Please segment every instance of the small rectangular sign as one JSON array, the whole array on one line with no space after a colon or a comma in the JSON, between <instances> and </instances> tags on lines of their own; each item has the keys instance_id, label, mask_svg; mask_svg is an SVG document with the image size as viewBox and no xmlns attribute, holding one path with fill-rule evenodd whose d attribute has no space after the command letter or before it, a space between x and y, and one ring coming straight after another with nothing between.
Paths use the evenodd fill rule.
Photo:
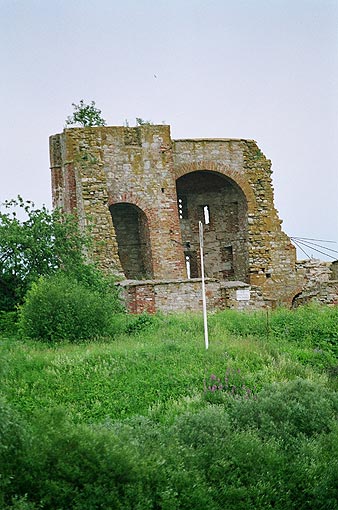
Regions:
<instances>
[{"instance_id":1,"label":"small rectangular sign","mask_svg":"<svg viewBox=\"0 0 338 510\"><path fill-rule=\"evenodd\" d=\"M249 301L250 299L250 289L239 289L237 290L236 291L236 300L241 301Z\"/></svg>"}]
</instances>

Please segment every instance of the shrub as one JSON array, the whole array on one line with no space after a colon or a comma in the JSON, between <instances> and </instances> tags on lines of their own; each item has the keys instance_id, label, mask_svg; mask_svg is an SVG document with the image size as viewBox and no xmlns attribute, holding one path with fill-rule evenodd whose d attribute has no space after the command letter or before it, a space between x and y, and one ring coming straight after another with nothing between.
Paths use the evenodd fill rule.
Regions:
<instances>
[{"instance_id":1,"label":"shrub","mask_svg":"<svg viewBox=\"0 0 338 510\"><path fill-rule=\"evenodd\" d=\"M19 327L24 336L45 341L58 341L64 339L72 341L102 337L110 334L113 315L116 310L116 297L105 293L100 293L62 273L49 277L41 277L39 281L33 284L27 294L20 310Z\"/></svg>"},{"instance_id":2,"label":"shrub","mask_svg":"<svg viewBox=\"0 0 338 510\"><path fill-rule=\"evenodd\" d=\"M28 500L28 496L26 495L22 497L15 496L12 500L11 505L6 507L6 510L36 510L41 509L41 508L40 504L38 507L33 503Z\"/></svg>"},{"instance_id":3,"label":"shrub","mask_svg":"<svg viewBox=\"0 0 338 510\"><path fill-rule=\"evenodd\" d=\"M259 335L263 337L268 335L268 314L266 311L248 312L241 312L234 310L227 309L210 317L210 326L212 329L215 325L219 328L221 325L221 332L225 330L235 335L244 336L252 336Z\"/></svg>"},{"instance_id":4,"label":"shrub","mask_svg":"<svg viewBox=\"0 0 338 510\"><path fill-rule=\"evenodd\" d=\"M131 317L127 325L125 330L127 334L135 334L140 333L153 328L160 322L158 316L148 314L145 312L137 316Z\"/></svg>"},{"instance_id":5,"label":"shrub","mask_svg":"<svg viewBox=\"0 0 338 510\"><path fill-rule=\"evenodd\" d=\"M31 436L25 456L15 468L21 472L20 483L17 477L12 491L7 490L6 499L14 505L7 508L23 509L42 508L46 510L89 510L100 508L127 510L137 508L148 508L134 505L137 500L143 500L139 471L141 460L135 454L135 449L132 444L123 444L115 434L108 430L96 429L86 426L75 426L67 421L62 410L55 410L50 413L40 413L32 416L30 423Z\"/></svg>"},{"instance_id":6,"label":"shrub","mask_svg":"<svg viewBox=\"0 0 338 510\"><path fill-rule=\"evenodd\" d=\"M228 510L256 508L271 508L275 503L275 490L281 458L275 441L264 441L253 431L237 431L232 429L230 417L222 406L213 406L194 414L188 414L179 418L174 426L181 448L177 451L181 458L184 453L186 467L192 465L204 482L207 491L217 509L225 508Z\"/></svg>"},{"instance_id":7,"label":"shrub","mask_svg":"<svg viewBox=\"0 0 338 510\"><path fill-rule=\"evenodd\" d=\"M3 508L5 504L15 493L17 485L20 480L21 467L24 456L25 448L24 429L18 415L2 398L0 401L0 464L1 468L0 475L0 507Z\"/></svg>"},{"instance_id":8,"label":"shrub","mask_svg":"<svg viewBox=\"0 0 338 510\"><path fill-rule=\"evenodd\" d=\"M0 333L12 334L16 333L17 329L17 321L18 317L16 311L10 311L6 312L0 310Z\"/></svg>"},{"instance_id":9,"label":"shrub","mask_svg":"<svg viewBox=\"0 0 338 510\"><path fill-rule=\"evenodd\" d=\"M313 346L332 349L337 353L338 337L338 307L331 308L326 306L308 305L300 307L295 310L278 309L271 314L270 323L271 330L276 337L283 338L287 338L301 344L308 343Z\"/></svg>"},{"instance_id":10,"label":"shrub","mask_svg":"<svg viewBox=\"0 0 338 510\"><path fill-rule=\"evenodd\" d=\"M263 438L276 437L288 444L292 443L301 436L310 438L322 433L328 433L334 425L338 411L338 397L336 393L307 380L297 379L297 380L269 385L257 395L257 399L241 400L229 402L229 410L234 424L239 428L255 428Z\"/></svg>"}]
</instances>

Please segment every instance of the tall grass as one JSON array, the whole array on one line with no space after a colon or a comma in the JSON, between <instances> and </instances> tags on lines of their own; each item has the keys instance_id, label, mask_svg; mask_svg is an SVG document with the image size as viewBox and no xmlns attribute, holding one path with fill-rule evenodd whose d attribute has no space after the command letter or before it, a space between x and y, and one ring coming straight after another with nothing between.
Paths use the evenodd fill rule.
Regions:
<instances>
[{"instance_id":1,"label":"tall grass","mask_svg":"<svg viewBox=\"0 0 338 510\"><path fill-rule=\"evenodd\" d=\"M114 419L140 414L147 415L155 408L158 414L181 400L186 407L188 401L195 402L203 392L204 385L212 373L222 378L227 370L240 370L246 387L260 389L264 384L276 381L284 381L300 377L335 387L335 368L338 363L334 354L337 341L337 309L305 308L294 312L281 310L269 315L269 331L264 330L268 324L266 314L241 314L228 311L215 314L209 317L210 346L207 352L204 347L202 317L194 315L142 317L122 316L119 320L119 332L112 341L73 344L65 342L50 346L29 340L3 339L0 347L2 360L1 367L2 391L6 398L22 411L29 413L37 409L64 407L73 420L79 422L96 422L108 417Z\"/></svg>"},{"instance_id":2,"label":"tall grass","mask_svg":"<svg viewBox=\"0 0 338 510\"><path fill-rule=\"evenodd\" d=\"M270 313L239 314L229 310L209 315L209 349L205 351L202 317L197 315L153 316L116 316L114 337L99 341L75 343L64 341L54 344L16 338L11 327L0 338L1 376L0 425L0 463L3 467L0 483L0 507L6 510L91 510L95 508L149 510L154 509L226 509L331 510L337 509L338 408L336 375L337 309L308 307L294 311L280 310Z\"/></svg>"}]
</instances>

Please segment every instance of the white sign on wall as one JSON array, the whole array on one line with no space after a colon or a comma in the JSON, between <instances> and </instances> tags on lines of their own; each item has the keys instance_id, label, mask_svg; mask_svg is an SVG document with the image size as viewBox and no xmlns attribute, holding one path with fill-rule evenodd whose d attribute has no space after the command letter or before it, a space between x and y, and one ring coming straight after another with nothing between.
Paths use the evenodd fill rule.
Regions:
<instances>
[{"instance_id":1,"label":"white sign on wall","mask_svg":"<svg viewBox=\"0 0 338 510\"><path fill-rule=\"evenodd\" d=\"M239 301L249 301L250 299L250 289L239 289L237 290L236 291L236 300Z\"/></svg>"}]
</instances>

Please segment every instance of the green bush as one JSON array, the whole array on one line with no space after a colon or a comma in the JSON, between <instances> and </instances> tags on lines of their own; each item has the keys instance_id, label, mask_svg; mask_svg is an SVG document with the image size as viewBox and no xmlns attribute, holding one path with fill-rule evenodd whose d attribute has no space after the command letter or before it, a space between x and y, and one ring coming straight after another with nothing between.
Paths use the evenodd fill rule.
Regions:
<instances>
[{"instance_id":1,"label":"green bush","mask_svg":"<svg viewBox=\"0 0 338 510\"><path fill-rule=\"evenodd\" d=\"M210 317L210 328L216 325L229 332L241 336L259 336L263 338L268 336L273 337L292 340L304 345L304 343L312 344L316 346L331 344L331 346L337 346L338 342L338 307L331 307L315 305L306 305L293 310L281 308L272 311L242 312L231 310L226 310L218 313Z\"/></svg>"},{"instance_id":2,"label":"green bush","mask_svg":"<svg viewBox=\"0 0 338 510\"><path fill-rule=\"evenodd\" d=\"M16 311L4 311L0 310L0 333L3 333L11 335L16 333L17 331L17 325L18 315Z\"/></svg>"},{"instance_id":3,"label":"green bush","mask_svg":"<svg viewBox=\"0 0 338 510\"><path fill-rule=\"evenodd\" d=\"M202 318L194 316L141 316L117 315L121 334L114 343L98 342L79 345L46 345L36 342L3 338L0 346L2 362L0 366L3 393L14 408L0 403L0 508L8 510L90 510L98 508L132 510L194 510L198 509L219 510L296 510L338 510L338 430L337 426L338 398L331 380L337 375L333 368L330 380L318 364L309 366L307 358L314 355L313 338L325 338L320 332L334 339L334 312L318 310L318 325L310 317L312 312L304 308L300 338L289 334L297 328L286 330L290 313L291 323L297 312L277 311L279 324L275 330L278 341L273 340L271 319L270 340L253 336L254 322L260 319L256 313L250 333L234 337L227 335L225 318L222 326L217 323L218 313L212 316L210 349L204 350ZM97 279L92 268L78 275L81 288L105 299L109 296L108 281ZM132 324L131 335L126 335L126 328ZM244 314L248 326L250 314ZM240 314L233 318L240 322Z\"/></svg>"},{"instance_id":4,"label":"green bush","mask_svg":"<svg viewBox=\"0 0 338 510\"><path fill-rule=\"evenodd\" d=\"M181 415L170 425L161 425L139 415L124 422L107 421L97 426L76 425L67 421L63 412L56 410L51 413L41 412L32 416L29 425L21 426L15 414L6 405L2 414L2 453L3 477L1 508L8 510L91 510L97 508L124 510L151 510L158 508L165 510L194 510L198 508L214 510L247 510L253 508L259 510L288 510L337 509L337 477L338 427L325 428L319 434L320 424L312 428L311 437L299 432L297 450L287 448L280 434L262 435L262 425L258 422L240 427L233 420L233 409L218 405ZM244 399L237 399L238 407L247 410ZM291 400L291 415L296 412L297 404ZM276 423L274 408L271 413L272 428ZM268 422L269 411L263 408ZM23 432L28 427L29 434ZM308 414L315 410L311 407Z\"/></svg>"},{"instance_id":5,"label":"green bush","mask_svg":"<svg viewBox=\"0 0 338 510\"><path fill-rule=\"evenodd\" d=\"M151 315L145 312L141 314L134 316L130 316L127 324L125 330L127 334L135 334L143 332L147 330L152 329L159 324L159 317L155 315Z\"/></svg>"},{"instance_id":6,"label":"green bush","mask_svg":"<svg viewBox=\"0 0 338 510\"><path fill-rule=\"evenodd\" d=\"M135 449L132 444L123 444L115 434L105 429L95 429L85 426L74 426L67 421L62 411L57 410L50 414L41 414L33 416L30 421L30 437L27 441L26 456L16 463L16 472L13 477L12 486L6 489L6 499L8 507L1 506L1 508L16 509L41 508L45 510L91 510L97 508L124 510L138 508L148 508L145 506L137 507L134 501L143 500L143 491L140 477L142 462L135 453Z\"/></svg>"},{"instance_id":7,"label":"green bush","mask_svg":"<svg viewBox=\"0 0 338 510\"><path fill-rule=\"evenodd\" d=\"M22 496L24 497L19 497L17 496L13 497L11 504L8 506L6 506L6 510L37 510L42 508L39 504L38 508L34 503L29 501L27 495Z\"/></svg>"},{"instance_id":8,"label":"green bush","mask_svg":"<svg viewBox=\"0 0 338 510\"><path fill-rule=\"evenodd\" d=\"M6 502L8 503L12 496L14 496L21 479L23 462L26 450L25 445L26 442L24 430L21 420L18 415L4 400L0 399L0 507L3 508Z\"/></svg>"},{"instance_id":9,"label":"green bush","mask_svg":"<svg viewBox=\"0 0 338 510\"><path fill-rule=\"evenodd\" d=\"M281 308L272 313L270 319L270 326L271 330L276 337L291 339L303 345L305 341L315 346L336 346L338 343L338 307L331 307L315 305L306 305L293 310L289 310Z\"/></svg>"},{"instance_id":10,"label":"green bush","mask_svg":"<svg viewBox=\"0 0 338 510\"><path fill-rule=\"evenodd\" d=\"M267 386L259 393L255 399L246 399L229 401L229 409L234 425L240 429L256 429L261 437L266 438L274 437L283 441L287 444L293 443L301 436L310 438L323 433L329 433L333 427L338 413L338 395L324 387L307 380L298 379L284 383L277 383Z\"/></svg>"},{"instance_id":11,"label":"green bush","mask_svg":"<svg viewBox=\"0 0 338 510\"><path fill-rule=\"evenodd\" d=\"M233 430L230 417L222 405L205 409L193 414L188 414L179 418L174 427L180 446L177 450L179 456L185 458L185 466L192 466L199 474L200 479L204 481L207 492L211 496L215 508L219 509L224 508L228 510L256 508L271 508L276 506L276 489L278 482L278 473L281 462L281 455L275 441L264 441L253 431L241 431Z\"/></svg>"},{"instance_id":12,"label":"green bush","mask_svg":"<svg viewBox=\"0 0 338 510\"><path fill-rule=\"evenodd\" d=\"M26 295L24 303L20 309L19 326L24 336L45 341L57 341L65 339L72 341L97 338L109 335L112 327L113 316L117 307L116 295L94 290L64 274L59 273L50 277L41 277L38 282L34 283Z\"/></svg>"}]
</instances>

